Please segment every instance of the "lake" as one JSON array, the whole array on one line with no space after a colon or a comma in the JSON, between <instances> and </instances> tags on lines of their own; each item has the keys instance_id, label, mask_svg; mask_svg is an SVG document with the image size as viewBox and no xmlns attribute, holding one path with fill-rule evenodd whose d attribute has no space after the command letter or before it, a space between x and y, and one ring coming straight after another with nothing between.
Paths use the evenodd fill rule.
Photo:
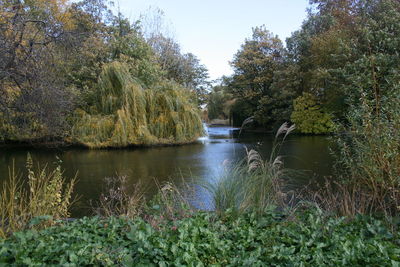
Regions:
<instances>
[{"instance_id":1,"label":"lake","mask_svg":"<svg viewBox=\"0 0 400 267\"><path fill-rule=\"evenodd\" d=\"M274 136L266 134L242 133L239 139L237 129L226 127L207 127L208 136L200 138L196 143L187 145L162 147L101 150L91 150L74 148L60 149L0 148L0 184L8 178L8 167L14 163L16 169L22 173L25 169L27 152L29 152L36 163L54 165L58 156L62 161L62 167L65 171L64 176L71 178L78 174L78 182L75 188L75 193L80 197L72 211L72 217L78 217L90 214L92 209L89 201L97 201L105 189L105 178L120 175L126 175L129 183L135 183L139 181L148 189L148 199L157 191L154 178L161 184L172 180L179 185L185 180L200 183L215 181L223 170L223 163L229 161L236 162L245 156L245 147L257 149L266 159L271 151ZM323 136L309 136L289 135L282 147L280 154L285 156L285 166L293 169L306 171L306 175L297 184L306 184L311 177L322 177L331 175L333 159L329 151L330 138ZM199 187L195 195L201 203L210 203L209 196Z\"/></svg>"}]
</instances>

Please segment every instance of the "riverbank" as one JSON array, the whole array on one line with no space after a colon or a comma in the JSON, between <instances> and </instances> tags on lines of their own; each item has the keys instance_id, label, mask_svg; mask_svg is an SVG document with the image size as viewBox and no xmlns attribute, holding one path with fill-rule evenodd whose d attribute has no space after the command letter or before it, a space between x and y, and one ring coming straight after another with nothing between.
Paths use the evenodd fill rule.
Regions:
<instances>
[{"instance_id":1,"label":"riverbank","mask_svg":"<svg viewBox=\"0 0 400 267\"><path fill-rule=\"evenodd\" d=\"M277 213L272 210L259 217L254 214L244 214L238 217L228 213L218 216L214 213L198 212L192 213L183 218L173 219L154 214L132 219L111 217L103 219L96 217L79 219L73 222L59 222L55 226L39 231L33 229L15 233L9 239L0 241L0 264L11 265L91 265L112 266L116 265L131 266L254 266L397 266L400 262L399 232L392 232L382 220L360 216L353 219L324 216L318 210L310 209L291 214Z\"/></svg>"},{"instance_id":2,"label":"riverbank","mask_svg":"<svg viewBox=\"0 0 400 267\"><path fill-rule=\"evenodd\" d=\"M111 149L119 149L142 148L160 147L177 146L191 144L195 143L198 138L182 142L175 142L168 140L166 140L163 142L148 144L132 144L124 146L107 146L93 147L80 143L76 142L72 142L60 140L54 141L48 141L40 139L41 140L22 140L18 141L10 140L0 142L0 148L40 148L38 149L47 148L62 149L66 148L91 149L97 150L106 149L104 150Z\"/></svg>"}]
</instances>

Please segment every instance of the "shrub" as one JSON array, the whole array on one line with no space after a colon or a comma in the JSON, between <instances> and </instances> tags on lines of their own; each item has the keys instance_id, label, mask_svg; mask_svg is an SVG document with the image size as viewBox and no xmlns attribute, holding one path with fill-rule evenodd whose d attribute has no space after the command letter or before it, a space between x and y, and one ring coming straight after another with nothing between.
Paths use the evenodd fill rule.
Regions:
<instances>
[{"instance_id":1,"label":"shrub","mask_svg":"<svg viewBox=\"0 0 400 267\"><path fill-rule=\"evenodd\" d=\"M357 107L353 107L352 111L348 116L349 126L342 128L347 132L337 137L339 148L337 171L339 179L338 183L342 189L342 195L348 196L342 199L351 204L352 208L347 210L342 206L342 213L349 215L361 213L382 213L388 215L396 215L400 210L400 98L398 94L387 97L380 104L380 110L378 113L374 103L370 102L363 95L361 104Z\"/></svg>"},{"instance_id":2,"label":"shrub","mask_svg":"<svg viewBox=\"0 0 400 267\"><path fill-rule=\"evenodd\" d=\"M115 177L109 177L105 178L107 191L100 196L100 201L96 205L94 209L95 213L102 217L123 216L130 218L134 218L141 214L143 207L145 203L145 191L141 183L137 183L130 186L127 180L127 176L121 176L119 175Z\"/></svg>"},{"instance_id":3,"label":"shrub","mask_svg":"<svg viewBox=\"0 0 400 267\"><path fill-rule=\"evenodd\" d=\"M322 134L329 133L333 132L334 128L334 124L331 117L328 113L324 112L320 106L317 102L316 97L309 93L303 93L303 95L295 99L293 103L293 111L291 117L292 122L296 124L298 129L301 133L314 134Z\"/></svg>"}]
</instances>

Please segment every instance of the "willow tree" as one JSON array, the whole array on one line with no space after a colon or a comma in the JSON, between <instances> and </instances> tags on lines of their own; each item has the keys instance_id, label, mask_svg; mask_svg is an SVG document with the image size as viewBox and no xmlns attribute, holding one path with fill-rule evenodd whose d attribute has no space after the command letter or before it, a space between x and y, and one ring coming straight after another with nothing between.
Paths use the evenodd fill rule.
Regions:
<instances>
[{"instance_id":1,"label":"willow tree","mask_svg":"<svg viewBox=\"0 0 400 267\"><path fill-rule=\"evenodd\" d=\"M85 110L78 110L75 123L72 130L72 141L80 143L92 148L107 147L119 147L133 145L167 144L184 143L193 141L203 133L203 129L198 109L195 104L190 101L190 91L170 82L160 82L153 87L144 89L139 81L131 74L127 63L115 61L105 65L99 78L96 95L97 99L96 104Z\"/></svg>"}]
</instances>

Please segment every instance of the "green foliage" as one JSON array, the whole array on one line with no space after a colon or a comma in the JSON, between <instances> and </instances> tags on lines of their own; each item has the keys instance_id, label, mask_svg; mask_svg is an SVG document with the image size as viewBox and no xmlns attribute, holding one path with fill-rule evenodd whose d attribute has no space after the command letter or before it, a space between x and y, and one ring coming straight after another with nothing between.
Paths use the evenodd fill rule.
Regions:
<instances>
[{"instance_id":1,"label":"green foliage","mask_svg":"<svg viewBox=\"0 0 400 267\"><path fill-rule=\"evenodd\" d=\"M96 105L91 107L88 111L79 111L72 131L73 140L92 148L105 147L120 147L130 145L165 144L190 142L202 135L203 131L201 120L196 106L190 100L190 95L188 91L173 83L165 82L152 89L144 89L131 74L128 64L115 61L104 66L98 82L98 89L95 93L97 98Z\"/></svg>"},{"instance_id":2,"label":"green foliage","mask_svg":"<svg viewBox=\"0 0 400 267\"><path fill-rule=\"evenodd\" d=\"M253 28L253 33L252 38L246 39L240 50L235 55L231 64L234 70L234 74L230 83L227 91L233 94L234 98L240 99L241 104L237 102L232 108L234 120L236 125L240 125L245 118L255 115L254 113L263 109L263 111L259 112L256 117L256 121L260 124L265 126L275 122L276 118L270 117L270 113L272 106L264 99L272 97L271 87L274 77L274 73L283 62L284 54L285 53L283 45L279 38L271 33L263 26ZM243 114L243 109L240 105L252 108L245 114ZM235 119L235 114L241 117Z\"/></svg>"},{"instance_id":3,"label":"green foliage","mask_svg":"<svg viewBox=\"0 0 400 267\"><path fill-rule=\"evenodd\" d=\"M236 101L231 94L227 92L227 87L226 83L227 81L223 78L222 78L219 85L213 87L212 92L208 96L207 106L208 116L209 119L229 119L232 115L232 108Z\"/></svg>"},{"instance_id":4,"label":"green foliage","mask_svg":"<svg viewBox=\"0 0 400 267\"><path fill-rule=\"evenodd\" d=\"M335 139L338 145L336 152L337 159L336 174L333 180L333 190L322 195L332 197L327 206L336 206L339 213L353 216L357 214L378 213L389 215L398 214L400 203L399 189L400 185L399 155L400 141L398 130L400 123L399 107L400 79L399 65L400 57L398 52L400 39L400 5L398 1L384 0L386 1L356 1L361 3L356 10L357 20L353 30L352 43L344 54L348 60L347 64L336 69L336 73L341 76L340 90L345 93L348 110Z\"/></svg>"},{"instance_id":5,"label":"green foliage","mask_svg":"<svg viewBox=\"0 0 400 267\"><path fill-rule=\"evenodd\" d=\"M396 215L400 210L400 134L398 130L400 126L400 100L399 95L400 89L399 85L392 88L390 93L383 96L377 101L369 99L367 89L362 94L361 104L357 106L352 106L352 111L348 116L349 125L343 126L342 130L347 132L345 135L340 135L336 138L338 145L337 167L338 173L338 182L342 187L342 194L347 196L347 202L352 204L350 209L342 209L341 213L352 215L360 213L382 213L388 215Z\"/></svg>"},{"instance_id":6,"label":"green foliage","mask_svg":"<svg viewBox=\"0 0 400 267\"><path fill-rule=\"evenodd\" d=\"M206 67L200 63L200 61L194 54L190 53L183 54L178 43L173 38L167 37L160 33L152 33L148 40L148 42L155 52L157 61L163 72L166 79L177 82L190 90L197 95L198 104L201 105L205 103L206 94L206 90L209 86L208 77L208 71Z\"/></svg>"},{"instance_id":7,"label":"green foliage","mask_svg":"<svg viewBox=\"0 0 400 267\"><path fill-rule=\"evenodd\" d=\"M129 66L129 72L140 81L141 85L145 87L149 87L160 81L162 77L160 66L155 63L156 59L155 54L150 45L148 44L137 30L130 27L129 21L125 21L126 27L120 26L117 29L117 33L111 43L111 47L112 59L124 62Z\"/></svg>"},{"instance_id":8,"label":"green foliage","mask_svg":"<svg viewBox=\"0 0 400 267\"><path fill-rule=\"evenodd\" d=\"M209 265L238 266L263 266L267 265L276 266L392 266L399 263L399 246L396 239L398 233L391 233L381 221L365 217L359 217L350 221L343 218L324 217L317 211L298 212L289 219L283 214L270 211L257 218L252 213L244 214L239 217L231 217L227 212L223 220L206 213L197 213L190 217L175 221L167 221L155 228L148 222L142 219L131 220L112 218L104 220L97 218L85 218L68 223L63 223L41 231L30 230L16 233L9 239L0 241L0 264L13 265L93 265L112 266L116 265L131 266L205 266Z\"/></svg>"},{"instance_id":9,"label":"green foliage","mask_svg":"<svg viewBox=\"0 0 400 267\"><path fill-rule=\"evenodd\" d=\"M238 119L238 126L246 117L254 116L257 123L271 129L290 117L293 108L293 99L311 91L316 101L327 115L322 115L321 123L303 122L309 126L302 126L300 121L308 119L304 116L297 116L295 123L298 124L300 130L307 133L324 133L332 131L331 118L343 122L347 120L346 115L352 106L360 104L361 88L369 88L367 94L378 101L383 94L397 84L399 77L398 66L400 61L398 49L400 21L399 2L391 0L379 1L360 0L344 1L310 1L313 6L300 29L287 39L285 50L264 28L253 29L253 38L246 40L232 61L235 72L227 89L240 101L232 108L235 122L235 115L246 114ZM317 125L314 130L312 124Z\"/></svg>"},{"instance_id":10,"label":"green foliage","mask_svg":"<svg viewBox=\"0 0 400 267\"><path fill-rule=\"evenodd\" d=\"M294 109L292 114L291 119L296 125L300 132L305 133L321 134L325 133L329 133L333 132L334 128L334 124L330 115L322 110L321 106L317 103L317 99L312 94L308 93L303 93L303 95L295 99L293 105Z\"/></svg>"}]
</instances>

